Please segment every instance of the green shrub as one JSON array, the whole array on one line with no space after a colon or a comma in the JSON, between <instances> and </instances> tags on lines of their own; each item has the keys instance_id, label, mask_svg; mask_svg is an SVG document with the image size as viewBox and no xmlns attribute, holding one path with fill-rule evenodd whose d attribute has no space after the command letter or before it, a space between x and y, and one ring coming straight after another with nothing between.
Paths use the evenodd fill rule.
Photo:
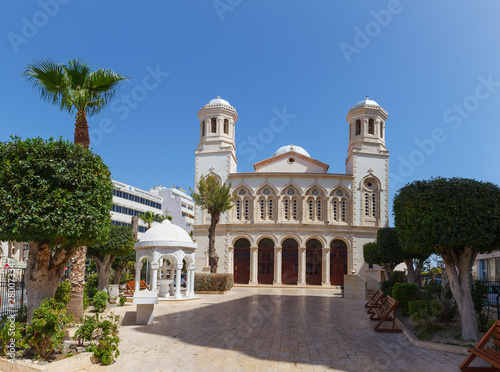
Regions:
<instances>
[{"instance_id":1,"label":"green shrub","mask_svg":"<svg viewBox=\"0 0 500 372\"><path fill-rule=\"evenodd\" d=\"M66 313L66 306L52 298L43 300L40 307L33 311L32 322L26 329L26 343L35 353L45 359L51 355L53 351L59 347L65 335L64 331L62 327L73 320L73 316Z\"/></svg>"},{"instance_id":2,"label":"green shrub","mask_svg":"<svg viewBox=\"0 0 500 372\"><path fill-rule=\"evenodd\" d=\"M438 295L440 294L443 288L441 285L434 281L432 281L422 287L421 294L421 299L432 300Z\"/></svg>"},{"instance_id":3,"label":"green shrub","mask_svg":"<svg viewBox=\"0 0 500 372\"><path fill-rule=\"evenodd\" d=\"M388 280L389 281L383 281L381 284L381 291L392 297L392 288L394 284L392 281Z\"/></svg>"},{"instance_id":4,"label":"green shrub","mask_svg":"<svg viewBox=\"0 0 500 372\"><path fill-rule=\"evenodd\" d=\"M434 295L435 300L441 307L442 311L440 320L444 322L448 325L453 319L457 312L457 306L449 285L444 286L440 292Z\"/></svg>"},{"instance_id":5,"label":"green shrub","mask_svg":"<svg viewBox=\"0 0 500 372\"><path fill-rule=\"evenodd\" d=\"M417 284L411 283L396 283L392 289L392 296L395 300L399 301L398 307L401 311L403 315L408 315L408 303L411 301L417 300L419 291Z\"/></svg>"},{"instance_id":6,"label":"green shrub","mask_svg":"<svg viewBox=\"0 0 500 372\"><path fill-rule=\"evenodd\" d=\"M127 300L126 297L122 296L121 296L119 300L119 306L124 306L124 304L125 304Z\"/></svg>"},{"instance_id":7,"label":"green shrub","mask_svg":"<svg viewBox=\"0 0 500 372\"><path fill-rule=\"evenodd\" d=\"M103 364L108 365L112 363L120 354L118 348L119 341L118 334L118 324L119 316L108 315L103 321L99 321L99 317L97 313L96 315L97 324L93 336L93 340L91 344L88 348L88 350L93 352L97 359L99 359Z\"/></svg>"},{"instance_id":8,"label":"green shrub","mask_svg":"<svg viewBox=\"0 0 500 372\"><path fill-rule=\"evenodd\" d=\"M194 288L195 292L198 291L227 291L231 289L234 285L233 274L205 274L195 273Z\"/></svg>"},{"instance_id":9,"label":"green shrub","mask_svg":"<svg viewBox=\"0 0 500 372\"><path fill-rule=\"evenodd\" d=\"M86 294L91 303L94 296L97 293L98 289L98 277L97 273L93 273L93 274L88 275L85 280L84 294Z\"/></svg>"},{"instance_id":10,"label":"green shrub","mask_svg":"<svg viewBox=\"0 0 500 372\"><path fill-rule=\"evenodd\" d=\"M406 275L404 271L393 271L391 274L390 279L394 284L397 283L405 283L407 282L407 278Z\"/></svg>"},{"instance_id":11,"label":"green shrub","mask_svg":"<svg viewBox=\"0 0 500 372\"><path fill-rule=\"evenodd\" d=\"M474 304L474 308L478 318L479 331L488 331L488 326L487 328L489 317L489 298L488 300L489 289L483 282L479 281L474 281L472 288L472 299Z\"/></svg>"},{"instance_id":12,"label":"green shrub","mask_svg":"<svg viewBox=\"0 0 500 372\"><path fill-rule=\"evenodd\" d=\"M437 328L436 321L440 318L442 313L442 309L438 302L429 300L418 300L414 301L410 301L408 304L410 319L411 322L415 325L415 329L417 329L420 337L432 334L433 331Z\"/></svg>"},{"instance_id":13,"label":"green shrub","mask_svg":"<svg viewBox=\"0 0 500 372\"><path fill-rule=\"evenodd\" d=\"M94 311L99 313L104 311L107 307L108 295L106 291L98 291L94 296L93 301Z\"/></svg>"},{"instance_id":14,"label":"green shrub","mask_svg":"<svg viewBox=\"0 0 500 372\"><path fill-rule=\"evenodd\" d=\"M13 319L15 318L9 318L8 317L0 331L0 337L2 344L2 349L3 355L7 356L11 359L16 359L16 352L19 352L24 343L23 337L23 333L25 329L25 325ZM11 350L12 348L16 350L15 351ZM14 340L14 342L10 341Z\"/></svg>"},{"instance_id":15,"label":"green shrub","mask_svg":"<svg viewBox=\"0 0 500 372\"><path fill-rule=\"evenodd\" d=\"M71 286L69 282L65 281L64 281L59 284L59 285L55 294L54 298L59 302L67 306L68 303L70 298Z\"/></svg>"},{"instance_id":16,"label":"green shrub","mask_svg":"<svg viewBox=\"0 0 500 372\"><path fill-rule=\"evenodd\" d=\"M96 329L98 320L98 313L94 316L86 316L81 325L75 333L73 338L77 340L79 346L83 346L84 341L91 342L94 338L94 333Z\"/></svg>"}]
</instances>

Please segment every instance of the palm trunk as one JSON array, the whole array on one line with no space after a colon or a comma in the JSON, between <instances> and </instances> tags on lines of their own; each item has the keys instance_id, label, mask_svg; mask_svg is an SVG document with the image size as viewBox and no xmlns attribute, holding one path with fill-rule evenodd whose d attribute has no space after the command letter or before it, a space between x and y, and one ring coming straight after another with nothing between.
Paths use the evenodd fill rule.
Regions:
<instances>
[{"instance_id":1,"label":"palm trunk","mask_svg":"<svg viewBox=\"0 0 500 372\"><path fill-rule=\"evenodd\" d=\"M456 301L460 316L463 340L472 340L477 341L479 335L478 324L471 293L472 289L472 276L471 269L477 253L473 251L470 247L466 247L461 252L453 251L447 254L441 254L445 264L451 290Z\"/></svg>"},{"instance_id":2,"label":"palm trunk","mask_svg":"<svg viewBox=\"0 0 500 372\"><path fill-rule=\"evenodd\" d=\"M76 115L76 119L74 137L74 143L82 145L89 149L90 144L89 133L89 129L87 121L86 113L83 109L83 111L78 111Z\"/></svg>"},{"instance_id":3,"label":"palm trunk","mask_svg":"<svg viewBox=\"0 0 500 372\"><path fill-rule=\"evenodd\" d=\"M70 298L68 304L68 313L74 316L76 320L83 318L84 313L83 302L83 295L85 283L85 264L87 247L79 247L70 261L70 269L71 269L68 281L71 285L71 289Z\"/></svg>"},{"instance_id":4,"label":"palm trunk","mask_svg":"<svg viewBox=\"0 0 500 372\"><path fill-rule=\"evenodd\" d=\"M211 268L211 273L217 273L218 264L219 258L215 249L215 232L216 226L219 220L219 215L215 215L213 216L212 216L210 225L209 230L208 239L209 237L209 264Z\"/></svg>"},{"instance_id":5,"label":"palm trunk","mask_svg":"<svg viewBox=\"0 0 500 372\"><path fill-rule=\"evenodd\" d=\"M66 265L73 252L72 250L59 249L54 255L47 239L42 241L30 242L30 247L28 255L28 259L25 276L25 281L27 301L27 322L31 322L33 311L39 307L43 299L53 297L55 294Z\"/></svg>"},{"instance_id":6,"label":"palm trunk","mask_svg":"<svg viewBox=\"0 0 500 372\"><path fill-rule=\"evenodd\" d=\"M71 289L70 298L68 304L68 313L73 314L76 320L83 318L84 311L83 306L83 295L85 283L85 263L87 248L85 247L79 247L76 253L70 262L71 266L70 276L68 280L71 285ZM75 144L79 144L89 149L90 141L86 113L84 110L77 112L76 117L74 139Z\"/></svg>"}]
</instances>

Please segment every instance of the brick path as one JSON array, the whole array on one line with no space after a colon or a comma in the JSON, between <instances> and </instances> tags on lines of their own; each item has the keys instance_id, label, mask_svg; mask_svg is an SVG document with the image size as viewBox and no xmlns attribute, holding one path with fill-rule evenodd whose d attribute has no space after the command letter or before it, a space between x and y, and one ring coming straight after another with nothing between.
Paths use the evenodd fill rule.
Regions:
<instances>
[{"instance_id":1,"label":"brick path","mask_svg":"<svg viewBox=\"0 0 500 372\"><path fill-rule=\"evenodd\" d=\"M135 326L135 305L117 308L115 312L126 317L120 331L121 342L119 347L121 354L116 363L107 367L94 367L92 371L319 371L327 370L358 371L457 371L465 356L414 348L402 334L377 333L373 331L374 322L369 320L362 302L340 298L338 291L312 288L248 288L236 287L227 295L203 295L201 300L189 302L161 304L155 307L155 321L153 326Z\"/></svg>"}]
</instances>

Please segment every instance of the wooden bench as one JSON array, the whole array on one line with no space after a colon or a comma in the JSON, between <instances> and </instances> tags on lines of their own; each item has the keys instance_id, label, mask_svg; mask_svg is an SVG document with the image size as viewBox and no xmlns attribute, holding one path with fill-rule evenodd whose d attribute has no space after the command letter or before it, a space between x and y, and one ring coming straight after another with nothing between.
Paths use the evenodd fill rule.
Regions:
<instances>
[{"instance_id":1,"label":"wooden bench","mask_svg":"<svg viewBox=\"0 0 500 372\"><path fill-rule=\"evenodd\" d=\"M371 297L365 305L365 307L368 307L367 313L372 314L373 312L373 308L378 307L383 300L385 293L380 290L377 290L375 294Z\"/></svg>"},{"instance_id":2,"label":"wooden bench","mask_svg":"<svg viewBox=\"0 0 500 372\"><path fill-rule=\"evenodd\" d=\"M370 320L378 320L378 322L374 328L375 331L380 332L391 332L398 333L403 331L395 326L396 313L398 302L391 297L387 295L378 306L373 308L373 312L370 316ZM392 328L380 328L384 321L392 321Z\"/></svg>"},{"instance_id":3,"label":"wooden bench","mask_svg":"<svg viewBox=\"0 0 500 372\"><path fill-rule=\"evenodd\" d=\"M500 321L497 320L491 327L476 346L475 348L468 348L469 353L470 353L460 366L460 371L492 371L500 369ZM469 367L470 363L477 357L479 357L492 365L492 367ZM494 349L484 348L488 342L494 336Z\"/></svg>"},{"instance_id":4,"label":"wooden bench","mask_svg":"<svg viewBox=\"0 0 500 372\"><path fill-rule=\"evenodd\" d=\"M135 291L135 280L131 280L127 282L126 281L127 289L127 294L133 294ZM146 289L149 290L149 288L145 281L141 279L140 284L140 290Z\"/></svg>"}]
</instances>

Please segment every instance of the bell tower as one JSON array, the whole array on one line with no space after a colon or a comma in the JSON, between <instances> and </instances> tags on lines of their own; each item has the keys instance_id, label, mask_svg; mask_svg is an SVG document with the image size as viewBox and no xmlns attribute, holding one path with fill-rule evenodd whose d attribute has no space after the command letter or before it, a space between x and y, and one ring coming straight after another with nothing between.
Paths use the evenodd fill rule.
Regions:
<instances>
[{"instance_id":1,"label":"bell tower","mask_svg":"<svg viewBox=\"0 0 500 372\"><path fill-rule=\"evenodd\" d=\"M385 123L389 114L376 102L367 97L349 110L346 120L349 124L349 138L348 155L346 161L346 174L354 176L353 195L353 224L358 225L383 227L388 225L389 217L389 153L386 148L385 137Z\"/></svg>"},{"instance_id":2,"label":"bell tower","mask_svg":"<svg viewBox=\"0 0 500 372\"><path fill-rule=\"evenodd\" d=\"M200 139L198 147L195 151L195 186L201 177L210 174L216 175L222 183L227 181L229 174L237 172L237 163L235 143L235 124L238 119L237 110L225 100L218 97L212 100L198 111L197 115L200 122ZM198 211L195 223L202 224L204 219L202 211ZM220 222L226 218L223 215Z\"/></svg>"}]
</instances>

